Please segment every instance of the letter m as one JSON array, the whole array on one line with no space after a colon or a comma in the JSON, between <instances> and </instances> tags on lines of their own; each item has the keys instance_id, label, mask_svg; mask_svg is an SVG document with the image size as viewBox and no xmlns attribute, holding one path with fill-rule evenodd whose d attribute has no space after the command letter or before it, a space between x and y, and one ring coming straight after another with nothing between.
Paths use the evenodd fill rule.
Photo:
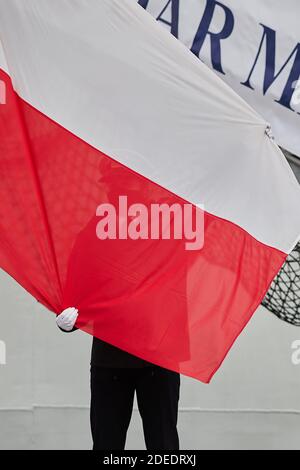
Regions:
<instances>
[{"instance_id":1,"label":"letter m","mask_svg":"<svg viewBox=\"0 0 300 470\"><path fill-rule=\"evenodd\" d=\"M300 77L300 43L298 43L292 51L287 59L276 74L276 31L262 24L263 29L263 33L258 52L254 64L246 81L240 83L254 90L254 88L251 83L251 78L255 69L263 48L264 43L266 45L265 49L266 53L263 92L265 94L271 86L286 68L289 63L291 67L288 79L285 85L280 99L276 100L275 101L289 109L293 110L291 106L291 101L294 91L294 83L298 81Z\"/></svg>"}]
</instances>

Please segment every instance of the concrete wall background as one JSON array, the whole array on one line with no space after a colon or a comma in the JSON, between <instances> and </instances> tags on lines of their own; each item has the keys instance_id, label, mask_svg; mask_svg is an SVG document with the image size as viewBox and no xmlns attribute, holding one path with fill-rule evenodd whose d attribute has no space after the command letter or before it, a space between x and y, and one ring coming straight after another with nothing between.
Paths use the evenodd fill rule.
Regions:
<instances>
[{"instance_id":1,"label":"concrete wall background","mask_svg":"<svg viewBox=\"0 0 300 470\"><path fill-rule=\"evenodd\" d=\"M60 332L55 325L54 316L36 302L6 274L0 271L0 339L6 343L6 365L0 365L0 449L89 449L91 445L89 426L89 366L91 338L82 332L66 335ZM179 424L182 449L300 449L300 366L293 365L291 359L292 352L291 345L294 340L300 339L300 329L284 323L260 307L236 343L210 385L205 385L188 378L182 378ZM135 410L130 427L127 448L134 449L144 448L140 417Z\"/></svg>"}]
</instances>

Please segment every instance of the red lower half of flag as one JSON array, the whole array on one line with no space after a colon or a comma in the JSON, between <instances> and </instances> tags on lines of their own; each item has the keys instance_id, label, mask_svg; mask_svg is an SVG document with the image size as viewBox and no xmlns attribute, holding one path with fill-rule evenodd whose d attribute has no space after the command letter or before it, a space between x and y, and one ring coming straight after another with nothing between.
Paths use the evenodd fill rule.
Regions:
<instances>
[{"instance_id":1,"label":"red lower half of flag","mask_svg":"<svg viewBox=\"0 0 300 470\"><path fill-rule=\"evenodd\" d=\"M151 362L207 382L218 368L235 340L261 302L271 282L286 258L286 254L262 243L234 223L204 212L204 243L201 249L186 250L186 238L110 238L102 240L97 236L98 208L101 203L117 207L120 196L126 196L129 204L140 204L151 213L152 204L178 205L183 209L188 202L89 145L20 99L13 90L8 76L1 72L0 78L6 85L6 103L0 106L0 266L44 305L56 313L66 307L73 306L79 308L77 326L90 334ZM193 205L194 214L202 210Z\"/></svg>"}]
</instances>

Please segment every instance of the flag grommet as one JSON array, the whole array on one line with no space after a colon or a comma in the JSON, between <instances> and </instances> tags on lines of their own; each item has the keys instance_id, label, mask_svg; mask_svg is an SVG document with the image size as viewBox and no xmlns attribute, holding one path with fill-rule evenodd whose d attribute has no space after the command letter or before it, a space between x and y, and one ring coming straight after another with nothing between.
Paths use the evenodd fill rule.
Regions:
<instances>
[{"instance_id":1,"label":"flag grommet","mask_svg":"<svg viewBox=\"0 0 300 470\"><path fill-rule=\"evenodd\" d=\"M268 124L265 130L265 134L273 141L275 140L272 130L271 126L272 125Z\"/></svg>"}]
</instances>

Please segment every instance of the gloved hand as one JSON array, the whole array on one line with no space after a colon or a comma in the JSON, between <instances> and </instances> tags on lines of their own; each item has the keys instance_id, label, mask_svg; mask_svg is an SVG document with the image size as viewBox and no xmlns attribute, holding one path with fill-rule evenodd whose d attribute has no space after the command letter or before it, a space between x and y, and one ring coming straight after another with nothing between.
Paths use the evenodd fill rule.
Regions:
<instances>
[{"instance_id":1,"label":"gloved hand","mask_svg":"<svg viewBox=\"0 0 300 470\"><path fill-rule=\"evenodd\" d=\"M58 327L64 331L69 332L73 330L76 321L78 316L78 309L77 309L73 307L69 307L56 317L56 323Z\"/></svg>"}]
</instances>

